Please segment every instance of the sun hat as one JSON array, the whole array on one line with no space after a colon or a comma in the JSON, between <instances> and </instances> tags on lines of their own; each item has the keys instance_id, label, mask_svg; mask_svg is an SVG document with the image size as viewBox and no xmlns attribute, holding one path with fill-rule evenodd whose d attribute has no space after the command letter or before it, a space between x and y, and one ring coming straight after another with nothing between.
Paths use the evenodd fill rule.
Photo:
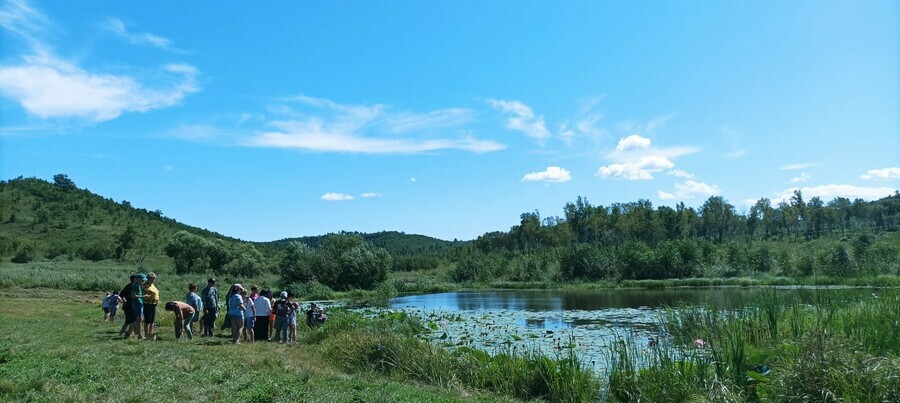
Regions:
<instances>
[{"instance_id":1,"label":"sun hat","mask_svg":"<svg viewBox=\"0 0 900 403\"><path fill-rule=\"evenodd\" d=\"M147 277L150 278L155 278L158 276L153 272L151 272L147 274Z\"/></svg>"}]
</instances>

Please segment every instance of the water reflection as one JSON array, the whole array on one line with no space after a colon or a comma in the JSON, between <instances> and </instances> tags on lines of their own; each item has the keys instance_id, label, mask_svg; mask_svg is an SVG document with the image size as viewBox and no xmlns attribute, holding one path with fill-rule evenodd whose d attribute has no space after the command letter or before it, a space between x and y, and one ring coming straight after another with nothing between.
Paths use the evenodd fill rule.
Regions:
<instances>
[{"instance_id":1,"label":"water reflection","mask_svg":"<svg viewBox=\"0 0 900 403\"><path fill-rule=\"evenodd\" d=\"M626 308L657 308L685 304L691 305L706 304L719 308L728 309L735 307L759 291L755 289L727 288L707 288L703 289L672 289L654 290L632 289L598 290L505 290L473 291L404 296L392 299L389 303L389 308L420 308L428 310L459 311L475 311L504 310L542 312L552 312L576 310L592 311L596 310Z\"/></svg>"}]
</instances>

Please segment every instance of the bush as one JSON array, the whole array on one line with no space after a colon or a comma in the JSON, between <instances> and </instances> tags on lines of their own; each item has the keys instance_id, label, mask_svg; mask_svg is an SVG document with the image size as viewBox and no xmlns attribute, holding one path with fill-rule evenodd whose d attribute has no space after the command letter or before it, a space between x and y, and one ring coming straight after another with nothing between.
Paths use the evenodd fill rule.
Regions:
<instances>
[{"instance_id":1,"label":"bush","mask_svg":"<svg viewBox=\"0 0 900 403\"><path fill-rule=\"evenodd\" d=\"M582 244L578 244L569 248L561 254L559 263L561 276L563 280L570 280L579 279L592 281L597 280L607 279L615 276L616 272L614 267L615 261L613 256L607 250L589 245Z\"/></svg>"},{"instance_id":2,"label":"bush","mask_svg":"<svg viewBox=\"0 0 900 403\"><path fill-rule=\"evenodd\" d=\"M441 263L441 259L430 256L402 256L394 259L392 269L394 271L400 271L404 272L430 270L437 269Z\"/></svg>"},{"instance_id":3,"label":"bush","mask_svg":"<svg viewBox=\"0 0 900 403\"><path fill-rule=\"evenodd\" d=\"M286 284L316 281L338 290L363 289L370 290L386 279L388 269L392 266L392 258L385 250L365 243L360 236L328 236L319 250L313 250L302 244L292 244L279 266L282 283Z\"/></svg>"},{"instance_id":4,"label":"bush","mask_svg":"<svg viewBox=\"0 0 900 403\"><path fill-rule=\"evenodd\" d=\"M331 288L316 281L311 281L304 283L293 283L287 286L286 289L294 294L296 299L309 300L331 300L334 296L334 292Z\"/></svg>"},{"instance_id":5,"label":"bush","mask_svg":"<svg viewBox=\"0 0 900 403\"><path fill-rule=\"evenodd\" d=\"M12 257L11 262L16 263L27 263L36 259L37 254L36 249L32 244L26 244L19 247L14 256Z\"/></svg>"}]
</instances>

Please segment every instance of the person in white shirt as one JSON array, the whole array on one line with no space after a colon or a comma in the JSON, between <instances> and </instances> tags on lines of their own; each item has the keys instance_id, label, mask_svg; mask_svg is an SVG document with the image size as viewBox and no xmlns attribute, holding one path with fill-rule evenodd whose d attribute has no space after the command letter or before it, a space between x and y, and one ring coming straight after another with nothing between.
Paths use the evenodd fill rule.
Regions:
<instances>
[{"instance_id":1,"label":"person in white shirt","mask_svg":"<svg viewBox=\"0 0 900 403\"><path fill-rule=\"evenodd\" d=\"M254 302L255 308L255 324L254 333L257 340L269 340L269 327L270 315L272 308L272 302L264 294L260 294Z\"/></svg>"},{"instance_id":2,"label":"person in white shirt","mask_svg":"<svg viewBox=\"0 0 900 403\"><path fill-rule=\"evenodd\" d=\"M256 319L256 309L255 304L247 295L246 288L239 293L244 298L245 304L244 318L243 339L250 343L254 343L254 323Z\"/></svg>"}]
</instances>

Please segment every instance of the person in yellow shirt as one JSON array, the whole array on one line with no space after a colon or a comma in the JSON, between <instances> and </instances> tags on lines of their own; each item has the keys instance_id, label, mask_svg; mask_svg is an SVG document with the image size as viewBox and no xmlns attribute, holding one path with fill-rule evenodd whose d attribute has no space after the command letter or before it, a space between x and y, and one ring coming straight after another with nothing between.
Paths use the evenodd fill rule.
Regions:
<instances>
[{"instance_id":1,"label":"person in yellow shirt","mask_svg":"<svg viewBox=\"0 0 900 403\"><path fill-rule=\"evenodd\" d=\"M159 292L155 284L155 281L157 277L154 272L147 273L147 280L142 286L144 297L144 334L145 338L152 341L156 341L155 327L156 309L159 302L160 301Z\"/></svg>"}]
</instances>

